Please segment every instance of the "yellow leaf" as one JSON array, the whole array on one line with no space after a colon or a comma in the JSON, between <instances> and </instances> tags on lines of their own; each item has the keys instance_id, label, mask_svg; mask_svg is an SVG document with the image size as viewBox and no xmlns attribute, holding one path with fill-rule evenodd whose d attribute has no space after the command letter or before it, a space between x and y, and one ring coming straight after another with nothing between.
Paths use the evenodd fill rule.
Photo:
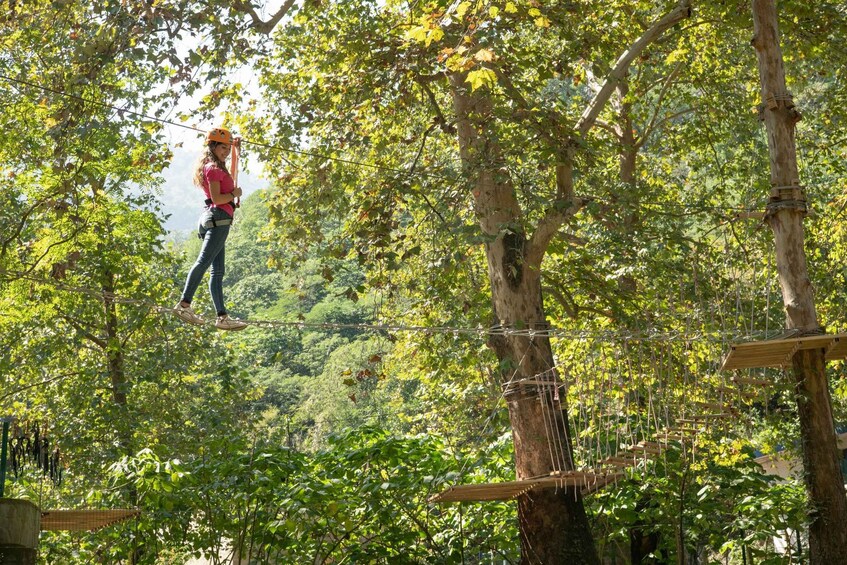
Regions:
<instances>
[{"instance_id":1,"label":"yellow leaf","mask_svg":"<svg viewBox=\"0 0 847 565\"><path fill-rule=\"evenodd\" d=\"M668 55L666 59L666 63L671 64L681 60L688 54L688 50L684 48L677 48Z\"/></svg>"},{"instance_id":2,"label":"yellow leaf","mask_svg":"<svg viewBox=\"0 0 847 565\"><path fill-rule=\"evenodd\" d=\"M517 13L517 8L514 2L510 1L506 3L505 10L506 13Z\"/></svg>"},{"instance_id":3,"label":"yellow leaf","mask_svg":"<svg viewBox=\"0 0 847 565\"><path fill-rule=\"evenodd\" d=\"M463 1L457 6L456 10L456 14L458 18L462 18L465 14L469 8L471 3L468 1Z\"/></svg>"},{"instance_id":4,"label":"yellow leaf","mask_svg":"<svg viewBox=\"0 0 847 565\"><path fill-rule=\"evenodd\" d=\"M536 18L535 23L536 26L545 28L549 28L551 24L549 20L545 17L543 16L539 16L541 17Z\"/></svg>"},{"instance_id":5,"label":"yellow leaf","mask_svg":"<svg viewBox=\"0 0 847 565\"><path fill-rule=\"evenodd\" d=\"M445 65L449 71L458 71L462 69L465 63L466 58L456 54L454 54L446 59Z\"/></svg>"},{"instance_id":6,"label":"yellow leaf","mask_svg":"<svg viewBox=\"0 0 847 565\"><path fill-rule=\"evenodd\" d=\"M433 41L438 41L443 38L444 34L443 30L440 28L436 28L427 33L425 44L428 48Z\"/></svg>"},{"instance_id":7,"label":"yellow leaf","mask_svg":"<svg viewBox=\"0 0 847 565\"><path fill-rule=\"evenodd\" d=\"M499 12L499 8L495 6L491 6L488 11L491 18L495 18L498 16Z\"/></svg>"},{"instance_id":8,"label":"yellow leaf","mask_svg":"<svg viewBox=\"0 0 847 565\"><path fill-rule=\"evenodd\" d=\"M438 58L438 62L443 62L447 60L450 56L454 54L454 49L449 47L445 47L440 50Z\"/></svg>"},{"instance_id":9,"label":"yellow leaf","mask_svg":"<svg viewBox=\"0 0 847 565\"><path fill-rule=\"evenodd\" d=\"M405 35L406 39L422 42L426 40L427 36L427 29L423 26L418 26L408 30Z\"/></svg>"},{"instance_id":10,"label":"yellow leaf","mask_svg":"<svg viewBox=\"0 0 847 565\"><path fill-rule=\"evenodd\" d=\"M496 82L496 75L493 70L486 68L481 68L469 72L467 77L466 82L470 83L473 91L482 86L493 86Z\"/></svg>"},{"instance_id":11,"label":"yellow leaf","mask_svg":"<svg viewBox=\"0 0 847 565\"><path fill-rule=\"evenodd\" d=\"M533 17L540 16L541 14L540 10L537 8L530 8L528 12L529 15Z\"/></svg>"},{"instance_id":12,"label":"yellow leaf","mask_svg":"<svg viewBox=\"0 0 847 565\"><path fill-rule=\"evenodd\" d=\"M494 54L490 49L485 48L478 50L474 57L474 59L481 62L491 62L495 59Z\"/></svg>"}]
</instances>

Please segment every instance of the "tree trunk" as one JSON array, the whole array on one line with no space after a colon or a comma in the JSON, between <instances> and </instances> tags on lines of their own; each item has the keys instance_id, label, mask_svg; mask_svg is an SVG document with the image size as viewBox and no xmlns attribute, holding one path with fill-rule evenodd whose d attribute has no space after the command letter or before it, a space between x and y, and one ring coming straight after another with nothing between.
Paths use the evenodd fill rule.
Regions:
<instances>
[{"instance_id":1,"label":"tree trunk","mask_svg":"<svg viewBox=\"0 0 847 565\"><path fill-rule=\"evenodd\" d=\"M105 274L103 287L104 297L104 312L106 320L106 347L105 352L112 390L112 396L115 404L124 410L127 404L127 384L124 366L123 348L119 334L119 322L115 303L111 298L115 292L114 274L110 271ZM126 455L133 455L129 451L129 446L126 441L122 440Z\"/></svg>"},{"instance_id":2,"label":"tree trunk","mask_svg":"<svg viewBox=\"0 0 847 565\"><path fill-rule=\"evenodd\" d=\"M451 77L453 99L458 121L457 127L461 156L468 178L472 179L475 209L483 233L490 237L486 250L495 319L502 327L544 330L548 327L545 318L542 299L540 271L526 261L529 244L520 207L494 135L489 132L491 103L485 96L468 92L462 74ZM489 342L500 362L513 435L517 480L547 475L553 471L573 469L572 451L567 432L567 415L556 394L557 379L550 342L547 336L493 335ZM545 565L599 564L580 492L563 489L537 489L518 498L518 513L523 563ZM546 381L546 385L513 386L521 379Z\"/></svg>"},{"instance_id":3,"label":"tree trunk","mask_svg":"<svg viewBox=\"0 0 847 565\"><path fill-rule=\"evenodd\" d=\"M775 0L753 0L754 37L752 43L757 53L763 102L762 112L768 135L772 190L767 219L774 234L777 269L785 306L787 327L800 330L801 335L820 332L806 261L802 220L805 213L805 196L800 188L794 138L794 127L799 117L786 87L781 49L779 43ZM840 454L837 448L823 350L804 350L794 355L793 366L802 438L805 482L812 506L809 536L810 562L814 564L847 563L847 502L840 466Z\"/></svg>"}]
</instances>

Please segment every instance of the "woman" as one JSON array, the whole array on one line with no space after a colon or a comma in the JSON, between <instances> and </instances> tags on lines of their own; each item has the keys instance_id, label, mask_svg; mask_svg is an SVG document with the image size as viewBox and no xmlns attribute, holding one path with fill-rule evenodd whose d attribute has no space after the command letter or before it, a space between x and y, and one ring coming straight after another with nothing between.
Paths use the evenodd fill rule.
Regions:
<instances>
[{"instance_id":1,"label":"woman","mask_svg":"<svg viewBox=\"0 0 847 565\"><path fill-rule=\"evenodd\" d=\"M207 133L205 153L198 161L194 176L194 183L202 189L206 196L206 208L200 222L198 235L203 239L202 248L196 261L188 274L180 302L174 308L174 313L184 321L201 326L205 321L191 309L191 302L205 272L211 267L209 289L217 314L215 326L223 330L240 330L248 326L245 322L228 317L224 303L222 284L225 269L225 245L234 215L234 200L243 193L239 187L234 186L234 181L226 167L226 160L233 144L240 151L240 138L234 138L227 129L217 128Z\"/></svg>"}]
</instances>

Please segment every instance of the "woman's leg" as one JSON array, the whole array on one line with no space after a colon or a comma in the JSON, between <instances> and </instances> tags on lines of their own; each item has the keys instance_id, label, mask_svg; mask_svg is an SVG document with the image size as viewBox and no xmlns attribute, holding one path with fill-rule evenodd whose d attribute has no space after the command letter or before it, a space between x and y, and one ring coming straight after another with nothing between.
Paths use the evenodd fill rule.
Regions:
<instances>
[{"instance_id":1,"label":"woman's leg","mask_svg":"<svg viewBox=\"0 0 847 565\"><path fill-rule=\"evenodd\" d=\"M214 258L211 264L210 278L209 283L209 288L213 303L218 316L227 315L223 294L223 287L222 282L225 272L225 246L222 246L217 254ZM226 226L227 230L230 227Z\"/></svg>"},{"instance_id":2,"label":"woman's leg","mask_svg":"<svg viewBox=\"0 0 847 565\"><path fill-rule=\"evenodd\" d=\"M181 302L190 304L206 270L212 265L216 257L220 254L224 247L229 232L230 226L219 226L208 229L205 234L201 250L195 263L192 267L188 274L182 295ZM216 302L215 307L219 305ZM215 298L213 294L213 302Z\"/></svg>"}]
</instances>

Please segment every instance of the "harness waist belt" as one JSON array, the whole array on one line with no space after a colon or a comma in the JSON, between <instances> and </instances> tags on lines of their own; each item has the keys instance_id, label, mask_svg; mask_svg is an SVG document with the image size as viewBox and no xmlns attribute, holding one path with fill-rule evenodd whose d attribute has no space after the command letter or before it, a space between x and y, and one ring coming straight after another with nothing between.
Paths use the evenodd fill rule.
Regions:
<instances>
[{"instance_id":1,"label":"harness waist belt","mask_svg":"<svg viewBox=\"0 0 847 565\"><path fill-rule=\"evenodd\" d=\"M210 229L214 227L222 226L231 225L233 221L230 217L226 219L218 219L220 220L211 219L203 223L202 227L206 229Z\"/></svg>"},{"instance_id":2,"label":"harness waist belt","mask_svg":"<svg viewBox=\"0 0 847 565\"><path fill-rule=\"evenodd\" d=\"M206 206L210 206L214 204L213 200L208 198L204 200L204 202ZM231 201L227 203L224 204L230 204L235 205L235 201ZM219 207L222 205L216 205L215 206ZM225 194L229 194L231 193L227 193Z\"/></svg>"}]
</instances>

